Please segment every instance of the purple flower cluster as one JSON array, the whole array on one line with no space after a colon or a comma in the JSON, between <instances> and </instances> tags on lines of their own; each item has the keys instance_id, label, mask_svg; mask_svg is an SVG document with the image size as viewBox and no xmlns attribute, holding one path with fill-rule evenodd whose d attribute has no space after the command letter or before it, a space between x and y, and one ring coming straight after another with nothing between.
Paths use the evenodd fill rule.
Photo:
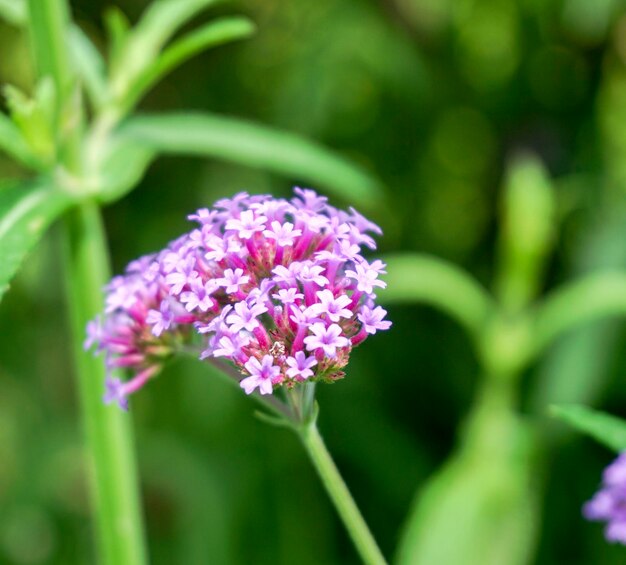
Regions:
<instances>
[{"instance_id":1,"label":"purple flower cluster","mask_svg":"<svg viewBox=\"0 0 626 565\"><path fill-rule=\"evenodd\" d=\"M611 542L618 542L626 545L626 452L622 452L615 461L604 470L602 487L583 508L583 514L587 519L597 521L606 521L605 538Z\"/></svg>"},{"instance_id":2,"label":"purple flower cluster","mask_svg":"<svg viewBox=\"0 0 626 565\"><path fill-rule=\"evenodd\" d=\"M218 200L212 209L202 209L188 218L198 223L197 228L169 244L165 250L130 263L124 275L116 277L108 284L105 315L89 324L87 346L97 343L99 351L105 351L108 367L127 367L135 373L129 382L108 378L105 401L127 406L127 397L161 369L163 362L182 346L200 342L202 358L227 358L245 375L240 384L246 393L272 394L274 388L309 381L331 382L341 378L352 347L361 343L368 335L390 328L385 309L375 305L375 289L387 286L379 277L386 267L379 259L369 263L360 253L363 246L376 249L372 234L381 234L381 229L354 210L342 211L327 204L327 199L310 190L295 188L296 196L289 201L264 195L237 194L231 199Z\"/></svg>"}]
</instances>

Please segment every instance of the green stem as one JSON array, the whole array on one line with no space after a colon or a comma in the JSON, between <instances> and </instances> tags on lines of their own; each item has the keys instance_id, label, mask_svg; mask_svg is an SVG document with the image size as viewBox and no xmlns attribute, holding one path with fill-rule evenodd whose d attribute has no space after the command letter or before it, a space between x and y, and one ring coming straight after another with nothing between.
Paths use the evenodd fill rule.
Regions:
<instances>
[{"instance_id":1,"label":"green stem","mask_svg":"<svg viewBox=\"0 0 626 565\"><path fill-rule=\"evenodd\" d=\"M137 480L130 415L113 406L105 406L102 400L105 376L105 368L102 360L83 350L82 346L87 322L102 311L102 288L110 278L107 251L100 214L96 204L87 201L69 213L65 221L65 273L67 284L68 307L70 312L79 389L89 455L89 470L91 474L92 500L95 512L102 563L108 565L141 565L147 562Z\"/></svg>"},{"instance_id":2,"label":"green stem","mask_svg":"<svg viewBox=\"0 0 626 565\"><path fill-rule=\"evenodd\" d=\"M298 430L301 439L323 483L364 563L368 565L385 565L386 561L361 514L324 443L315 423L314 421L310 425L303 427Z\"/></svg>"},{"instance_id":3,"label":"green stem","mask_svg":"<svg viewBox=\"0 0 626 565\"><path fill-rule=\"evenodd\" d=\"M50 76L54 81L57 91L58 103L64 98L70 85L72 74L66 41L69 17L69 11L67 3L63 0L29 0L28 5L29 28L32 47L39 76Z\"/></svg>"},{"instance_id":4,"label":"green stem","mask_svg":"<svg viewBox=\"0 0 626 565\"><path fill-rule=\"evenodd\" d=\"M81 407L84 418L92 500L97 528L101 562L107 565L141 565L146 563L143 523L141 517L131 422L129 416L112 407L105 407L101 398L104 389L105 369L103 362L82 350L86 324L102 310L102 288L110 278L108 255L99 209L95 203L84 201L68 214L64 227L64 265ZM57 126L60 130L58 164L75 174L81 172L82 108L79 99L74 96L74 74L67 42L70 22L68 0L28 0L28 22L33 54L39 77L50 76L55 83L57 99Z\"/></svg>"}]
</instances>

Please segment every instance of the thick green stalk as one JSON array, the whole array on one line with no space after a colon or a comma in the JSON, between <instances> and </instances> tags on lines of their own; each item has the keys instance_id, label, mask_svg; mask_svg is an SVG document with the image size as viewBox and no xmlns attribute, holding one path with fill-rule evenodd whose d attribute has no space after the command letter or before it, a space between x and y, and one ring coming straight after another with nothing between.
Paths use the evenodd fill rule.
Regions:
<instances>
[{"instance_id":1,"label":"thick green stalk","mask_svg":"<svg viewBox=\"0 0 626 565\"><path fill-rule=\"evenodd\" d=\"M299 430L299 435L309 455L311 460L323 483L364 563L368 565L385 565L386 561L353 499L321 437L315 423L315 421Z\"/></svg>"},{"instance_id":2,"label":"thick green stalk","mask_svg":"<svg viewBox=\"0 0 626 565\"><path fill-rule=\"evenodd\" d=\"M69 213L64 224L65 251L64 264L69 311L71 320L77 377L85 430L92 503L97 529L101 563L108 565L143 565L146 561L143 525L140 509L132 430L130 417L114 407L105 407L102 401L105 376L104 362L82 349L86 324L102 310L102 288L110 278L108 255L100 213L96 203L84 201ZM48 76L54 81L57 99L58 164L74 174L81 173L82 109L79 97L75 96L74 74L67 43L69 27L69 7L66 0L28 0L28 22L33 54L39 77Z\"/></svg>"},{"instance_id":3,"label":"thick green stalk","mask_svg":"<svg viewBox=\"0 0 626 565\"><path fill-rule=\"evenodd\" d=\"M99 210L95 203L86 202L69 213L64 225L65 247L65 262L68 302L71 318L75 359L89 455L89 470L91 474L92 495L102 563L108 565L140 565L147 563L137 481L136 465L133 447L133 437L130 416L115 406L105 406L102 400L104 388L105 370L102 358L96 358L82 347L87 322L103 310L102 287L110 278L106 243Z\"/></svg>"}]
</instances>

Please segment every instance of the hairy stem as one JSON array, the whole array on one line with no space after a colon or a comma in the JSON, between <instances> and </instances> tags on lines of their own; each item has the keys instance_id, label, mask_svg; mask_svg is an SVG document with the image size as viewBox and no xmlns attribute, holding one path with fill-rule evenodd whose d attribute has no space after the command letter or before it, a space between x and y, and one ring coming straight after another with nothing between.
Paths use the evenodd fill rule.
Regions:
<instances>
[{"instance_id":1,"label":"hairy stem","mask_svg":"<svg viewBox=\"0 0 626 565\"><path fill-rule=\"evenodd\" d=\"M366 565L385 565L386 561L361 514L324 443L315 423L313 422L308 425L298 429L299 436L308 454L343 522L359 554Z\"/></svg>"}]
</instances>

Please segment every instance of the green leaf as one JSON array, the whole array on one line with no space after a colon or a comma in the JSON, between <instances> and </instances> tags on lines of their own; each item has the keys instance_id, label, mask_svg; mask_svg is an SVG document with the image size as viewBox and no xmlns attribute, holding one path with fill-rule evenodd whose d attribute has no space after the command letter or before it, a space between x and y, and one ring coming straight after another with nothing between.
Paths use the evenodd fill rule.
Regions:
<instances>
[{"instance_id":1,"label":"green leaf","mask_svg":"<svg viewBox=\"0 0 626 565\"><path fill-rule=\"evenodd\" d=\"M55 151L55 136L54 132L56 116L56 94L54 84L50 77L45 77L38 82L32 99L11 84L4 87L4 92L12 120L19 129L22 137L29 148L29 152L35 155L43 163L52 163Z\"/></svg>"},{"instance_id":2,"label":"green leaf","mask_svg":"<svg viewBox=\"0 0 626 565\"><path fill-rule=\"evenodd\" d=\"M538 507L532 484L533 477L532 450L527 431L517 419L503 415L493 419L493 413L483 429L486 435L479 444L468 441L420 491L414 507L411 511L399 546L397 565L527 565L532 555L535 542Z\"/></svg>"},{"instance_id":3,"label":"green leaf","mask_svg":"<svg viewBox=\"0 0 626 565\"><path fill-rule=\"evenodd\" d=\"M116 65L120 58L125 48L128 38L130 30L130 24L125 14L116 6L112 6L105 11L104 16L104 22L107 34L109 49L109 60L112 67Z\"/></svg>"},{"instance_id":4,"label":"green leaf","mask_svg":"<svg viewBox=\"0 0 626 565\"><path fill-rule=\"evenodd\" d=\"M107 153L102 163L99 181L101 201L108 203L116 201L135 188L143 176L146 170L155 156L155 151L128 140L119 139L114 137L111 144L107 149Z\"/></svg>"},{"instance_id":5,"label":"green leaf","mask_svg":"<svg viewBox=\"0 0 626 565\"><path fill-rule=\"evenodd\" d=\"M77 26L72 26L70 30L70 37L71 53L76 67L91 101L92 105L96 108L100 108L106 99L108 88L106 74L106 68L104 60L98 50L84 32Z\"/></svg>"},{"instance_id":6,"label":"green leaf","mask_svg":"<svg viewBox=\"0 0 626 565\"><path fill-rule=\"evenodd\" d=\"M38 164L28 145L24 139L20 130L14 122L9 117L4 114L0 113L0 150L29 167L37 168Z\"/></svg>"},{"instance_id":7,"label":"green leaf","mask_svg":"<svg viewBox=\"0 0 626 565\"><path fill-rule=\"evenodd\" d=\"M494 309L493 301L486 291L466 273L452 264L436 258L418 254L398 254L384 257L388 273L385 277L387 289L380 293L380 300L385 303L424 303L444 311L470 332L476 339L485 327L485 323L492 314Z\"/></svg>"},{"instance_id":8,"label":"green leaf","mask_svg":"<svg viewBox=\"0 0 626 565\"><path fill-rule=\"evenodd\" d=\"M26 19L26 3L22 0L0 0L0 16L9 23L16 26L20 26L23 25Z\"/></svg>"},{"instance_id":9,"label":"green leaf","mask_svg":"<svg viewBox=\"0 0 626 565\"><path fill-rule=\"evenodd\" d=\"M581 405L560 405L551 407L551 413L558 418L567 423L579 431L588 435L612 450L619 452L626 450L626 420L607 414L603 412L594 410Z\"/></svg>"},{"instance_id":10,"label":"green leaf","mask_svg":"<svg viewBox=\"0 0 626 565\"><path fill-rule=\"evenodd\" d=\"M609 318L590 324L582 325L561 335L546 352L529 396L531 411L545 415L546 407L552 404L577 404L592 405L596 403L606 388L612 371L610 370L616 351L620 346L620 326L624 325L616 318ZM624 219L626 215L626 201L621 206L611 205L611 209L595 216L594 220L580 232L585 235L572 258L574 269L579 277L619 269L626 265L626 239L624 235ZM565 432L563 427L554 422L550 429L544 425L544 438L549 432L551 441L561 440Z\"/></svg>"},{"instance_id":11,"label":"green leaf","mask_svg":"<svg viewBox=\"0 0 626 565\"><path fill-rule=\"evenodd\" d=\"M142 48L151 53L156 53L176 32L179 28L201 11L216 3L218 0L157 0L150 3L132 32L133 37L134 49Z\"/></svg>"},{"instance_id":12,"label":"green leaf","mask_svg":"<svg viewBox=\"0 0 626 565\"><path fill-rule=\"evenodd\" d=\"M209 23L179 39L166 48L161 55L140 74L129 89L125 99L125 105L129 108L135 105L139 98L143 95L168 73L195 55L209 48L250 36L255 31L255 26L248 18L240 17L225 17Z\"/></svg>"},{"instance_id":13,"label":"green leaf","mask_svg":"<svg viewBox=\"0 0 626 565\"><path fill-rule=\"evenodd\" d=\"M202 113L177 113L160 115L146 115L130 118L121 128L119 134L156 151L165 153L198 155L218 158L245 165L261 168L324 187L353 202L357 202L361 208L373 208L382 202L381 190L376 180L361 169L322 146L291 133L276 130L239 119Z\"/></svg>"},{"instance_id":14,"label":"green leaf","mask_svg":"<svg viewBox=\"0 0 626 565\"><path fill-rule=\"evenodd\" d=\"M145 68L149 66L162 48L178 29L199 12L213 4L218 0L156 0L150 4L133 30L128 34L124 46L119 53L119 57L112 61L112 90L117 99L123 99L137 77Z\"/></svg>"},{"instance_id":15,"label":"green leaf","mask_svg":"<svg viewBox=\"0 0 626 565\"><path fill-rule=\"evenodd\" d=\"M544 349L563 333L573 328L599 319L613 317L626 317L626 272L606 272L588 275L581 279L560 287L547 297L536 314L534 337L534 348L538 353Z\"/></svg>"},{"instance_id":16,"label":"green leaf","mask_svg":"<svg viewBox=\"0 0 626 565\"><path fill-rule=\"evenodd\" d=\"M50 223L70 206L73 200L70 196L54 188L43 182L32 182L27 184L22 183L0 186L0 256L2 260L0 264L0 299L9 286L9 282L17 271L21 263L29 251L34 246Z\"/></svg>"},{"instance_id":17,"label":"green leaf","mask_svg":"<svg viewBox=\"0 0 626 565\"><path fill-rule=\"evenodd\" d=\"M554 192L548 172L539 159L531 155L520 155L513 161L508 171L503 196L503 220L499 243L500 251L499 270L496 281L496 293L503 307L509 312L516 313L524 309L536 295L540 287L546 260L552 248L554 237Z\"/></svg>"}]
</instances>

